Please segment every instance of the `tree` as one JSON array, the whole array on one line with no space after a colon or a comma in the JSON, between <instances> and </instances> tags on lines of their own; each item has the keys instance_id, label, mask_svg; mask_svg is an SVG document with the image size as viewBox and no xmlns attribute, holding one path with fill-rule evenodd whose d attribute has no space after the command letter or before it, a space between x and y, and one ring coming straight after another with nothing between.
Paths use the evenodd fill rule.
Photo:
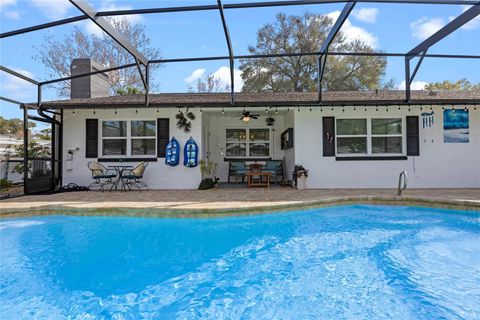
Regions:
<instances>
[{"instance_id":1,"label":"tree","mask_svg":"<svg viewBox=\"0 0 480 320\"><path fill-rule=\"evenodd\" d=\"M36 158L47 157L52 156L49 148L44 146L33 140L29 140L28 147L28 157L32 158ZM23 159L25 154L24 150L23 145L17 145L13 147L13 157L19 158ZM13 172L16 172L20 174L24 174L24 167L23 163L19 163L14 167ZM31 172L33 165L32 161L29 161L28 167L28 171Z\"/></svg>"},{"instance_id":2,"label":"tree","mask_svg":"<svg viewBox=\"0 0 480 320\"><path fill-rule=\"evenodd\" d=\"M121 87L116 89L115 92L118 95L130 95L143 94L144 92L138 88L136 87L127 86L125 87Z\"/></svg>"},{"instance_id":3,"label":"tree","mask_svg":"<svg viewBox=\"0 0 480 320\"><path fill-rule=\"evenodd\" d=\"M222 85L221 80L218 78L213 74L209 74L203 78L198 78L196 84L195 83L196 88L196 92L204 93L217 92L225 92L230 90L230 86L228 85ZM190 85L189 87L188 85L188 91L192 93L193 92L195 92L194 88Z\"/></svg>"},{"instance_id":4,"label":"tree","mask_svg":"<svg viewBox=\"0 0 480 320\"><path fill-rule=\"evenodd\" d=\"M51 128L47 128L40 130L40 132L37 132L34 136L35 139L42 140L50 141L51 140L51 136L52 132Z\"/></svg>"},{"instance_id":5,"label":"tree","mask_svg":"<svg viewBox=\"0 0 480 320\"><path fill-rule=\"evenodd\" d=\"M0 116L0 134L9 135L15 136L15 137L19 138L23 137L23 120L16 118L10 119L6 119ZM33 122L29 122L29 128L33 128L37 125Z\"/></svg>"},{"instance_id":6,"label":"tree","mask_svg":"<svg viewBox=\"0 0 480 320\"><path fill-rule=\"evenodd\" d=\"M102 37L102 36L91 35L81 30L78 26L74 26L73 30L63 38L58 39L51 34L46 36L40 49L38 54L33 58L45 65L49 73L49 78L65 77L70 75L70 66L73 59L78 58L91 58L102 65L106 68L124 65L132 63L133 57L109 36ZM161 55L159 49L152 48L150 44L150 40L145 34L145 26L141 24L133 24L126 18L118 19L106 18L133 46L150 59L159 59ZM139 70L135 67L108 72L111 89L111 93L115 93L116 90L127 86L138 88L144 88L139 74ZM59 95L63 97L69 97L70 93L70 81L64 81L54 85L57 90Z\"/></svg>"},{"instance_id":7,"label":"tree","mask_svg":"<svg viewBox=\"0 0 480 320\"><path fill-rule=\"evenodd\" d=\"M474 84L473 84L468 80L465 78L463 78L456 81L445 80L441 82L438 82L430 83L425 86L425 90L480 90L480 83Z\"/></svg>"},{"instance_id":8,"label":"tree","mask_svg":"<svg viewBox=\"0 0 480 320\"><path fill-rule=\"evenodd\" d=\"M306 13L301 16L293 15L289 16L282 13L276 15L276 22L265 25L257 31L257 45L249 47L249 52L253 55L287 53L312 52L318 52L334 22L331 18L325 15ZM243 91L317 91L318 67L318 56L303 56L301 57L283 57L259 59L246 59L241 61L241 69L244 82ZM348 56L328 56L327 65L322 83L323 89L328 90L362 90L379 88L381 84L381 78L384 74L386 63L386 57ZM373 48L359 40L349 41L340 30L330 48L331 51L355 52L376 52Z\"/></svg>"}]
</instances>

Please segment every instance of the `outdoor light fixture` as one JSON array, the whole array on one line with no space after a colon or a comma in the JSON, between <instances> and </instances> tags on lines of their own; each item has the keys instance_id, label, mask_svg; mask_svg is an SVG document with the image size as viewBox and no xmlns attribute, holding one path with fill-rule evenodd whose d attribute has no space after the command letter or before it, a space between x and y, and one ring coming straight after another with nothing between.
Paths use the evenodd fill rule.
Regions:
<instances>
[{"instance_id":1,"label":"outdoor light fixture","mask_svg":"<svg viewBox=\"0 0 480 320\"><path fill-rule=\"evenodd\" d=\"M117 110L116 106L114 111L115 115L117 114ZM158 113L158 109L157 107L157 111Z\"/></svg>"},{"instance_id":2,"label":"outdoor light fixture","mask_svg":"<svg viewBox=\"0 0 480 320\"><path fill-rule=\"evenodd\" d=\"M159 110L157 106L156 111L156 113L159 113Z\"/></svg>"},{"instance_id":3,"label":"outdoor light fixture","mask_svg":"<svg viewBox=\"0 0 480 320\"><path fill-rule=\"evenodd\" d=\"M242 118L242 121L247 123L251 120L250 116L246 115Z\"/></svg>"},{"instance_id":4,"label":"outdoor light fixture","mask_svg":"<svg viewBox=\"0 0 480 320\"><path fill-rule=\"evenodd\" d=\"M202 107L201 109L200 107L200 113L204 112L203 111Z\"/></svg>"},{"instance_id":5,"label":"outdoor light fixture","mask_svg":"<svg viewBox=\"0 0 480 320\"><path fill-rule=\"evenodd\" d=\"M275 114L278 114L278 107L276 107L275 112Z\"/></svg>"},{"instance_id":6,"label":"outdoor light fixture","mask_svg":"<svg viewBox=\"0 0 480 320\"><path fill-rule=\"evenodd\" d=\"M222 111L221 111L223 115L224 113L224 107L222 107Z\"/></svg>"},{"instance_id":7,"label":"outdoor light fixture","mask_svg":"<svg viewBox=\"0 0 480 320\"><path fill-rule=\"evenodd\" d=\"M93 112L94 116L96 113L96 109L94 107Z\"/></svg>"},{"instance_id":8,"label":"outdoor light fixture","mask_svg":"<svg viewBox=\"0 0 480 320\"><path fill-rule=\"evenodd\" d=\"M74 117L75 113L75 108L73 108L72 114Z\"/></svg>"},{"instance_id":9,"label":"outdoor light fixture","mask_svg":"<svg viewBox=\"0 0 480 320\"><path fill-rule=\"evenodd\" d=\"M138 113L138 109L136 107L135 112L137 115Z\"/></svg>"}]
</instances>

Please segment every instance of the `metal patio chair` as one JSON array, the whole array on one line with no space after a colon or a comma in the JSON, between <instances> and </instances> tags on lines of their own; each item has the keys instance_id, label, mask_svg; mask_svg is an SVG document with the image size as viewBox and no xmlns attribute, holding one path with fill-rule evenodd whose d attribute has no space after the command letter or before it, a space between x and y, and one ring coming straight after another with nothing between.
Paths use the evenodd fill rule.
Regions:
<instances>
[{"instance_id":1,"label":"metal patio chair","mask_svg":"<svg viewBox=\"0 0 480 320\"><path fill-rule=\"evenodd\" d=\"M115 170L109 169L99 163L95 161L90 161L87 165L90 170L92 174L92 178L94 181L87 188L92 188L98 186L104 192L104 186L108 184L113 184L113 180L117 175Z\"/></svg>"},{"instance_id":2,"label":"metal patio chair","mask_svg":"<svg viewBox=\"0 0 480 320\"><path fill-rule=\"evenodd\" d=\"M142 188L146 188L148 192L150 190L149 189L146 183L142 181L146 167L148 166L148 162L142 162L134 168L130 170L125 171L125 174L122 175L122 179L125 180L126 183L130 191L132 186L133 186L137 187L140 192Z\"/></svg>"}]
</instances>

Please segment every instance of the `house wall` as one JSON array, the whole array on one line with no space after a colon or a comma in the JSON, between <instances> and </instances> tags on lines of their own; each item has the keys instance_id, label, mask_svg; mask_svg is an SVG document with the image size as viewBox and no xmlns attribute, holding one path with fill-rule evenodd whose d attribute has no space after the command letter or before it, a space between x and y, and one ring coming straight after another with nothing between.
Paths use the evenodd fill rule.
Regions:
<instances>
[{"instance_id":1,"label":"house wall","mask_svg":"<svg viewBox=\"0 0 480 320\"><path fill-rule=\"evenodd\" d=\"M295 164L301 164L309 170L307 188L397 188L399 172L408 171L408 188L480 188L480 112L470 108L469 120L470 124L469 143L443 143L443 114L441 107L435 106L434 126L422 129L420 116L420 156L409 156L407 160L390 160L338 161L333 157L323 157L322 144L322 116L347 117L400 117L404 120L407 115L420 115L419 107L414 105L409 113L406 107L399 108L390 107L388 113L383 106L377 112L374 107L369 107L366 112L361 108L346 107L344 112L339 108L323 108L321 113L318 108L286 111L280 109L273 127L273 149L272 158L285 160L287 179L291 179L291 173ZM87 162L94 159L85 159L85 118L110 119L152 119L169 117L170 121L170 137L175 136L180 143L182 148L190 136L194 138L199 147L201 157L207 156L218 164L217 174L223 182L228 179L228 162L224 162L225 154L225 128L230 127L265 127L265 116L264 109L258 108L251 110L261 115L259 119L244 125L236 116L242 112L221 114L221 109L201 112L197 109L193 110L197 117L192 126L192 133L186 134L176 128L175 116L177 109L161 109L158 114L153 107L151 110L139 109L138 114L132 109L119 109L116 117L113 110L96 110L95 116L92 110L77 110L74 117L69 109L64 115L64 125L63 158L65 163L68 150L79 148L74 151L73 170L67 170L64 162L63 183L76 183L80 185L87 185L91 183L91 174L87 167ZM183 166L183 151L177 167L165 166L163 158L158 158L158 162L151 162L146 172L145 182L153 189L196 189L201 178L199 167L187 168ZM281 132L290 127L294 127L294 148L287 150L281 150L280 141ZM204 143L209 145L208 150L203 148Z\"/></svg>"},{"instance_id":2,"label":"house wall","mask_svg":"<svg viewBox=\"0 0 480 320\"><path fill-rule=\"evenodd\" d=\"M415 115L420 116L421 112L418 106L413 106L408 113L408 107L402 107L401 111L391 106L387 112L385 107L379 107L379 112L375 111L375 107L369 107L365 113L364 108L357 108L355 112L352 107L346 107L344 113L340 107L333 110L324 107L322 112L317 108L310 112L306 109L291 111L294 115L295 123L295 163L301 164L309 170L309 176L307 182L307 188L397 188L399 173L407 170L409 188L480 188L480 111L474 111L472 107L469 112L470 138L470 143L443 143L443 113L441 107L437 106L433 107L435 113L433 127L423 129L420 117L420 156L409 156L408 160L382 161L336 161L335 157L322 157L322 116L351 117L373 116L378 117L390 117L395 116L404 118L408 115Z\"/></svg>"},{"instance_id":3,"label":"house wall","mask_svg":"<svg viewBox=\"0 0 480 320\"><path fill-rule=\"evenodd\" d=\"M91 119L108 120L130 120L134 119L145 120L153 120L159 118L170 118L170 138L173 136L179 141L181 149L180 163L177 167L166 166L164 158L157 158L158 162L150 162L145 172L145 176L143 180L152 189L196 189L201 181L201 175L199 166L192 168L188 168L183 165L183 148L186 142L190 137L194 138L200 150L202 150L201 127L201 118L198 109L193 111L197 118L192 123L192 129L190 133L186 133L176 128L176 121L175 116L178 110L173 108L165 109L160 109L157 114L156 108L146 109L139 108L137 114L134 109L118 109L116 116L113 110L97 110L95 115L92 109L75 110L75 115L73 115L71 110L65 110L64 114L63 135L63 157L64 161L63 170L63 184L74 183L81 185L89 185L92 181L90 171L87 166L88 162L95 159L85 158L85 151L86 136L85 127L85 119ZM66 170L66 164L67 154L70 149L74 150L72 170ZM109 162L101 163L106 166L119 163ZM134 165L139 162L134 160L135 161L124 164Z\"/></svg>"},{"instance_id":4,"label":"house wall","mask_svg":"<svg viewBox=\"0 0 480 320\"><path fill-rule=\"evenodd\" d=\"M228 181L228 176L229 162L225 160L225 132L227 128L266 128L265 118L269 117L265 114L265 109L255 108L252 112L260 115L259 119L252 120L248 123L245 123L239 119L243 109L239 109L234 112L226 112L222 114L220 109L210 110L207 112L203 111L203 124L209 134L209 156L211 160L217 163L217 175L221 181ZM285 114L279 112L279 114L269 114L275 119L274 126L268 128L272 129L272 147L271 159L283 160L284 152L281 148L280 134L285 130Z\"/></svg>"}]
</instances>

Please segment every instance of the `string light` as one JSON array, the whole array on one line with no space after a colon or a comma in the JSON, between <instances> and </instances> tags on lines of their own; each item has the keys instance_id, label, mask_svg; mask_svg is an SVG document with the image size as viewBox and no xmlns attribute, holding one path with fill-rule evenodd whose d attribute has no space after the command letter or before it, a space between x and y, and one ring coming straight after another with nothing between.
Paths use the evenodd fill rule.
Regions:
<instances>
[{"instance_id":1,"label":"string light","mask_svg":"<svg viewBox=\"0 0 480 320\"><path fill-rule=\"evenodd\" d=\"M452 112L455 112L455 107L456 106L452 105Z\"/></svg>"},{"instance_id":2,"label":"string light","mask_svg":"<svg viewBox=\"0 0 480 320\"><path fill-rule=\"evenodd\" d=\"M265 111L266 114L268 114L268 108L266 108Z\"/></svg>"},{"instance_id":3,"label":"string light","mask_svg":"<svg viewBox=\"0 0 480 320\"><path fill-rule=\"evenodd\" d=\"M442 111L446 110L445 109L444 105L443 107L442 105Z\"/></svg>"},{"instance_id":4,"label":"string light","mask_svg":"<svg viewBox=\"0 0 480 320\"><path fill-rule=\"evenodd\" d=\"M224 114L224 107L222 107L222 114Z\"/></svg>"},{"instance_id":5,"label":"string light","mask_svg":"<svg viewBox=\"0 0 480 320\"><path fill-rule=\"evenodd\" d=\"M276 107L275 110L275 114L278 114L278 107Z\"/></svg>"},{"instance_id":6,"label":"string light","mask_svg":"<svg viewBox=\"0 0 480 320\"><path fill-rule=\"evenodd\" d=\"M466 112L467 112L468 109L466 105L464 108L465 113Z\"/></svg>"}]
</instances>

